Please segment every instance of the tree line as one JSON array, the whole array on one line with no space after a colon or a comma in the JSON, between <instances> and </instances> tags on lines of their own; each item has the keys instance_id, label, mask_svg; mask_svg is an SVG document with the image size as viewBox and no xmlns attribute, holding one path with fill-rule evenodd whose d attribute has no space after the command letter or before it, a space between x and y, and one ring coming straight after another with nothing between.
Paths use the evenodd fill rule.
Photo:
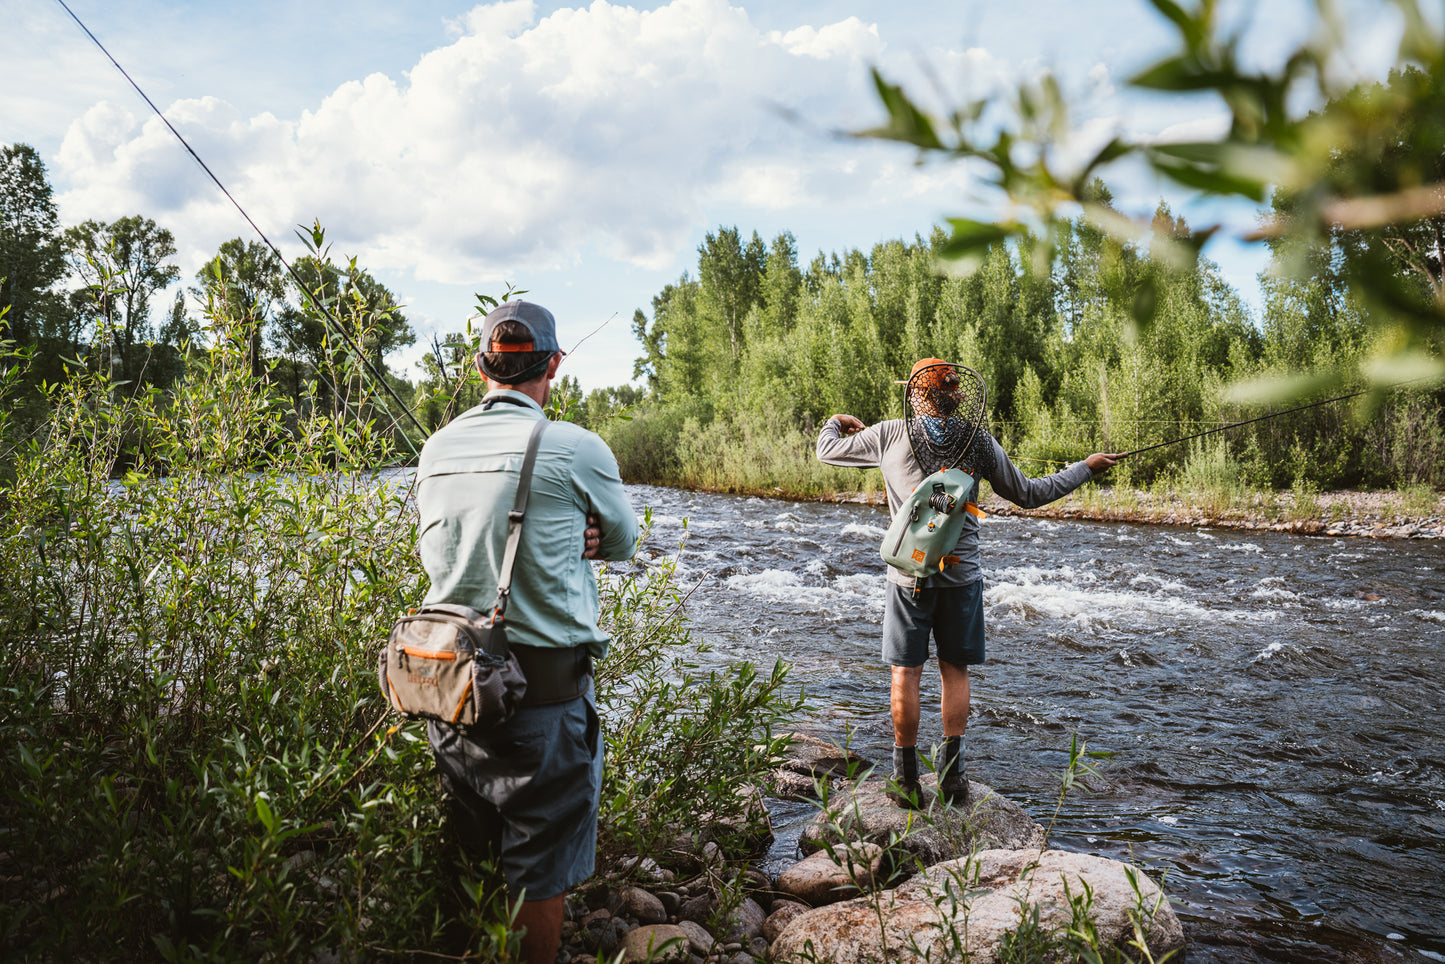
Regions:
<instances>
[{"instance_id":1,"label":"tree line","mask_svg":"<svg viewBox=\"0 0 1445 964\"><path fill-rule=\"evenodd\" d=\"M945 231L799 261L794 237L785 231L769 243L726 226L709 233L698 250L697 267L663 289L632 323L644 350L635 370L649 391L630 422L601 423L632 478L684 482L708 471L688 458L694 439L707 436L709 452L730 446L784 446L806 458L808 441L824 419L843 411L870 422L904 415L901 380L917 358L937 356L976 368L989 388L989 427L1026 470L1038 475L1096 450L1128 451L1270 412L1270 408L1229 399L1228 385L1254 380L1311 378L1303 402L1349 393L1362 385L1361 367L1388 337L1332 265L1348 235L1301 252L1293 242L1277 242L1273 260L1312 258L1319 267L1305 276L1274 269L1264 272L1258 318L1207 258L1179 261L1170 248L1191 230L1161 202L1147 238L1121 244L1081 216L1047 238L1001 237L982 249L972 272L950 275L937 271ZM1445 483L1445 391L1396 390L1355 405L1336 403L1243 427L1192 445L1155 450L1127 462L1129 479L1143 483L1189 471L1224 471L1240 483L1263 487L1386 487ZM1440 285L1440 262L1418 257L1392 262L1403 283ZM1107 189L1095 183L1093 203L1111 206ZM1287 212L1290 199L1279 197L1275 209Z\"/></svg>"},{"instance_id":2,"label":"tree line","mask_svg":"<svg viewBox=\"0 0 1445 964\"><path fill-rule=\"evenodd\" d=\"M383 377L411 397L412 384L385 371L385 356L414 342L416 336L393 294L353 259L333 260L320 225L299 233L307 251L287 269L271 247L256 241L229 239L167 303L166 298L181 280L173 232L140 214L61 228L42 158L27 144L0 147L0 309L5 340L27 356L25 378L32 389L23 403L43 410L43 386L59 384L79 370L106 370L120 391L172 390L198 353L216 349L219 329L245 357L259 390L289 401L293 412L330 411L376 412L375 386L365 382Z\"/></svg>"}]
</instances>

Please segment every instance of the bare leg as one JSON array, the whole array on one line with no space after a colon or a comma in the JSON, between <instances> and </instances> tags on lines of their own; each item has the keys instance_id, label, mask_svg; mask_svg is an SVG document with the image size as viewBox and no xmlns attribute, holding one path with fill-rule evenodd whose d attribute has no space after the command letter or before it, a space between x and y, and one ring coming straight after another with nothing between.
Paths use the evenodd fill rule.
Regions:
<instances>
[{"instance_id":1,"label":"bare leg","mask_svg":"<svg viewBox=\"0 0 1445 964\"><path fill-rule=\"evenodd\" d=\"M895 736L895 745L902 747L916 746L920 717L920 686L923 666L907 667L893 666L892 670L891 689L891 713Z\"/></svg>"},{"instance_id":2,"label":"bare leg","mask_svg":"<svg viewBox=\"0 0 1445 964\"><path fill-rule=\"evenodd\" d=\"M517 912L514 927L525 928L521 949L522 958L529 964L554 964L560 942L560 935L565 906L565 893L547 899L522 902Z\"/></svg>"},{"instance_id":3,"label":"bare leg","mask_svg":"<svg viewBox=\"0 0 1445 964\"><path fill-rule=\"evenodd\" d=\"M967 665L957 665L939 659L939 667L941 683L941 704L943 731L944 737L961 736L965 733L970 709L971 688L969 671ZM915 734L917 717L917 689L915 685ZM897 727L897 712L895 708L895 730ZM895 683L895 707L897 700Z\"/></svg>"}]
</instances>

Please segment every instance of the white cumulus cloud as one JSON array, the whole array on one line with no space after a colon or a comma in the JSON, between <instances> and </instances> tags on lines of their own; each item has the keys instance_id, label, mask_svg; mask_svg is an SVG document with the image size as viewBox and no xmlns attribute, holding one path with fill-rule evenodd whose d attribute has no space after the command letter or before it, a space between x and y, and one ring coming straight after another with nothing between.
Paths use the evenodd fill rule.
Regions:
<instances>
[{"instance_id":1,"label":"white cumulus cloud","mask_svg":"<svg viewBox=\"0 0 1445 964\"><path fill-rule=\"evenodd\" d=\"M864 66L885 54L876 26L850 18L837 23L766 31L724 0L677 0L649 11L597 1L538 19L531 0L479 6L451 23L452 41L425 54L401 78L379 74L344 83L297 118L245 117L213 97L175 102L166 108L168 117L275 240L289 241L292 226L319 218L333 241L374 270L411 272L419 280L458 284L510 272L556 269L592 250L643 268L666 266L706 218L710 200L772 211L869 195L881 202L935 187L937 175L920 175L899 158L857 165L856 148L819 133L850 107L869 103ZM160 123L102 103L71 126L59 159L70 188L65 206L95 218L142 211L183 235L215 243L242 232L210 183L183 170L192 163ZM789 121L785 110L817 122L815 126Z\"/></svg>"}]
</instances>

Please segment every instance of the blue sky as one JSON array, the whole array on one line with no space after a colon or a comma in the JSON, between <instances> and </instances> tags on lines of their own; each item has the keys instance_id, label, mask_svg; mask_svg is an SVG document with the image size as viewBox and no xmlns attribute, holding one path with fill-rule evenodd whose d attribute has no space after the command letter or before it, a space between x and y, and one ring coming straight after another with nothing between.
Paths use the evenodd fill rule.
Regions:
<instances>
[{"instance_id":1,"label":"blue sky","mask_svg":"<svg viewBox=\"0 0 1445 964\"><path fill-rule=\"evenodd\" d=\"M694 264L704 233L724 224L771 239L785 229L796 235L801 258L923 233L944 217L969 212L975 195L968 170L917 164L906 149L833 136L879 120L867 75L872 64L923 92L936 82L953 98L997 91L1046 67L1059 73L1078 107L1073 118L1081 144L1116 132L1170 139L1221 124L1222 109L1210 100L1168 101L1124 92L1123 80L1164 51L1170 35L1144 0L1019 0L1015 2L751 2L688 0L635 5L361 0L230 4L168 0L67 0L289 258L299 252L292 229L320 218L337 254L353 255L398 295L418 335L418 348L390 360L407 377L432 334L461 329L477 292L497 293L511 281L558 314L564 348L605 323L564 368L588 389L627 381L639 349L630 332L633 311ZM55 0L2 0L0 142L31 144L45 159L64 223L142 214L173 231L186 280L228 237L251 237L249 228ZM1233 19L1249 18L1252 55L1266 63L1311 26L1304 0L1224 4ZM1194 223L1221 219L1246 228L1256 212L1194 202L1139 174L1122 173L1110 186L1125 210L1146 216L1162 196ZM1382 70L1398 31L1386 3L1355 3L1351 41L1362 76ZM1207 250L1249 302L1255 300L1260 252L1225 240Z\"/></svg>"}]
</instances>

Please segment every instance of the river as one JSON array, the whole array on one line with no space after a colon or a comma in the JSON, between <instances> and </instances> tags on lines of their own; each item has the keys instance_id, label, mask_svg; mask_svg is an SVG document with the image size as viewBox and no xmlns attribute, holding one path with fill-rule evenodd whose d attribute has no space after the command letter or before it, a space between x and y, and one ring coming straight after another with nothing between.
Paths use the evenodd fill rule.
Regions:
<instances>
[{"instance_id":1,"label":"river","mask_svg":"<svg viewBox=\"0 0 1445 964\"><path fill-rule=\"evenodd\" d=\"M989 661L975 671L967 751L969 774L1048 822L1074 733L1092 749L1115 751L1088 789L1067 796L1052 832L1051 845L1134 862L1160 877L1186 929L1189 962L1442 961L1445 953L1445 542L1381 541L1188 528L992 517L983 526ZM673 546L686 535L679 578L701 584L687 604L695 629L713 645L713 660L788 661L811 701L801 728L850 745L874 762L891 759L885 671L878 657L883 579L877 551L888 517L877 507L793 502L631 485L633 504L655 510L654 548ZM808 806L778 805L776 863L789 859ZM921 748L939 740L937 675L925 673Z\"/></svg>"}]
</instances>

